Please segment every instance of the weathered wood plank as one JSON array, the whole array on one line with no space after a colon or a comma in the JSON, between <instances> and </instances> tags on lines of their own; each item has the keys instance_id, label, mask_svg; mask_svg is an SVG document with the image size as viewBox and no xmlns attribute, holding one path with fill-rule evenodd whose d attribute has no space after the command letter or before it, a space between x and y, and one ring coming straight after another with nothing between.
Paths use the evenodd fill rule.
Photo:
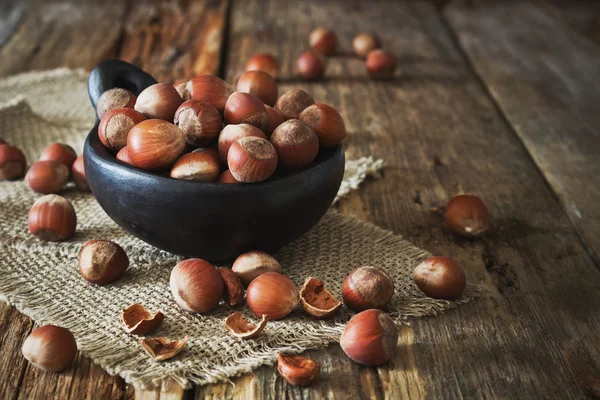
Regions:
<instances>
[{"instance_id":1,"label":"weathered wood plank","mask_svg":"<svg viewBox=\"0 0 600 400\"><path fill-rule=\"evenodd\" d=\"M563 21L571 28L584 36L600 45L600 3L596 1L588 0L573 2L569 2L561 0L549 0L540 4L540 6L553 17Z\"/></svg>"},{"instance_id":2,"label":"weathered wood plank","mask_svg":"<svg viewBox=\"0 0 600 400\"><path fill-rule=\"evenodd\" d=\"M0 398L8 400L16 399L23 375L27 362L21 355L21 347L25 339L30 332L33 326L32 321L1 300L0 303Z\"/></svg>"},{"instance_id":3,"label":"weathered wood plank","mask_svg":"<svg viewBox=\"0 0 600 400\"><path fill-rule=\"evenodd\" d=\"M596 262L600 267L600 211L596 205L600 196L600 164L597 159L600 152L600 116L597 105L600 101L600 53L598 45L572 29L554 14L545 12L544 8L529 2L468 5L460 0L446 9L445 14L479 75L561 201L562 205Z\"/></svg>"},{"instance_id":4,"label":"weathered wood plank","mask_svg":"<svg viewBox=\"0 0 600 400\"><path fill-rule=\"evenodd\" d=\"M453 256L466 267L470 280L483 286L482 299L436 318L415 320L402 334L408 343L394 362L376 369L362 368L348 361L335 346L324 352L309 352L324 365L324 380L306 389L291 388L278 377L271 366L234 380L235 388L224 385L197 388L196 398L231 397L238 395L248 398L332 398L334 394L366 398L398 397L397 393L407 393L415 398L503 398L578 397L583 393L562 354L571 341L586 337L579 345L588 352L597 342L599 296L593 286L600 276L543 178L462 57L435 6L425 2L381 2L376 5L359 2L303 2L295 5L256 1L233 4L226 79L234 83L251 53L266 51L276 54L283 64L282 90L302 86L320 100L340 108L351 134L346 145L349 157L372 154L387 161L384 179L367 183L361 191L340 203L340 210L358 215L397 232L434 253ZM430 209L443 205L451 196L462 191L478 193L486 200L493 216L493 228L483 240L468 240L455 237L444 227L440 214ZM298 82L293 73L295 58L306 48L309 31L320 24L333 27L340 37L342 57L331 58L325 81L313 83ZM366 79L363 62L348 56L354 34L369 29L381 34L385 46L398 55L402 74L393 82L376 82Z\"/></svg>"}]
</instances>

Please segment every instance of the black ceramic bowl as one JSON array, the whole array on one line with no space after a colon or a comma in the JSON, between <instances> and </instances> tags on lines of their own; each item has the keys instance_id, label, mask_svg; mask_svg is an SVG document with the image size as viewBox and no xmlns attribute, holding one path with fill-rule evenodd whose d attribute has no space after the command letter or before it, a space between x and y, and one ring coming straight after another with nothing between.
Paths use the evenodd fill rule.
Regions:
<instances>
[{"instance_id":1,"label":"black ceramic bowl","mask_svg":"<svg viewBox=\"0 0 600 400\"><path fill-rule=\"evenodd\" d=\"M342 145L321 151L313 164L306 169L254 184L237 184L203 183L171 179L123 164L102 145L97 134L98 121L90 132L84 146L85 171L90 187L98 202L110 217L122 227L147 243L177 255L202 258L214 261L232 260L243 252L256 249L272 252L291 242L306 232L319 221L333 202L343 177L345 159ZM156 82L151 76L130 64L120 61L108 61L100 64L91 72L88 83L89 94L94 108L99 97L104 91L114 87L122 87L138 94L146 87Z\"/></svg>"}]
</instances>

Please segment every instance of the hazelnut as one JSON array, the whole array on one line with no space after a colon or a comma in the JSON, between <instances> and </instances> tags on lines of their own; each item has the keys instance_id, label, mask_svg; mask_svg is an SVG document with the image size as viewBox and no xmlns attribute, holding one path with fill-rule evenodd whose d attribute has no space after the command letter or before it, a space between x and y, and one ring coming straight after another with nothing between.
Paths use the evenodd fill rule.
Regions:
<instances>
[{"instance_id":1,"label":"hazelnut","mask_svg":"<svg viewBox=\"0 0 600 400\"><path fill-rule=\"evenodd\" d=\"M464 270L453 260L447 257L435 256L426 259L417 266L413 272L413 278L418 288L429 297L451 300L453 300L461 296L466 286L466 276Z\"/></svg>"},{"instance_id":2,"label":"hazelnut","mask_svg":"<svg viewBox=\"0 0 600 400\"><path fill-rule=\"evenodd\" d=\"M98 127L98 135L100 140L105 147L117 152L121 149L126 146L129 132L135 125L147 119L144 115L133 109L123 108L112 110L105 114Z\"/></svg>"},{"instance_id":3,"label":"hazelnut","mask_svg":"<svg viewBox=\"0 0 600 400\"><path fill-rule=\"evenodd\" d=\"M342 303L338 300L326 290L323 282L318 279L313 277L306 278L306 280L300 291L300 304L306 313L318 319L330 318L341 309Z\"/></svg>"},{"instance_id":4,"label":"hazelnut","mask_svg":"<svg viewBox=\"0 0 600 400\"><path fill-rule=\"evenodd\" d=\"M392 357L396 350L398 338L398 330L393 321L387 314L380 310L374 309L370 309L359 313L352 317L345 327L340 339L340 345L347 356L357 363L368 366L375 366L380 365L386 362Z\"/></svg>"},{"instance_id":5,"label":"hazelnut","mask_svg":"<svg viewBox=\"0 0 600 400\"><path fill-rule=\"evenodd\" d=\"M273 131L280 125L285 121L279 112L273 108L265 104L265 106L267 113L267 128L265 132L269 138Z\"/></svg>"},{"instance_id":6,"label":"hazelnut","mask_svg":"<svg viewBox=\"0 0 600 400\"><path fill-rule=\"evenodd\" d=\"M143 121L132 128L129 133L127 141L128 154L134 166L149 170L164 170L169 168L176 160L183 151L185 147L185 141L183 132L176 126L168 122L157 119L151 119Z\"/></svg>"},{"instance_id":7,"label":"hazelnut","mask_svg":"<svg viewBox=\"0 0 600 400\"><path fill-rule=\"evenodd\" d=\"M134 166L129 156L129 151L127 145L120 150L119 151L116 156L116 159L126 164Z\"/></svg>"},{"instance_id":8,"label":"hazelnut","mask_svg":"<svg viewBox=\"0 0 600 400\"><path fill-rule=\"evenodd\" d=\"M204 151L198 152L194 152L181 155L175 162L171 168L170 177L176 179L205 182L214 182L219 178L220 172L219 159L213 155Z\"/></svg>"},{"instance_id":9,"label":"hazelnut","mask_svg":"<svg viewBox=\"0 0 600 400\"><path fill-rule=\"evenodd\" d=\"M3 145L8 144L3 138L0 138L0 145Z\"/></svg>"},{"instance_id":10,"label":"hazelnut","mask_svg":"<svg viewBox=\"0 0 600 400\"><path fill-rule=\"evenodd\" d=\"M100 121L106 113L115 109L126 108L134 108L137 98L133 93L128 90L120 88L115 88L105 91L99 98L97 104L97 114Z\"/></svg>"},{"instance_id":11,"label":"hazelnut","mask_svg":"<svg viewBox=\"0 0 600 400\"><path fill-rule=\"evenodd\" d=\"M351 272L344 281L342 292L343 300L346 306L354 311L362 311L367 309L382 308L390 300L394 293L394 286L393 282L387 273L382 269L370 266L358 268Z\"/></svg>"},{"instance_id":12,"label":"hazelnut","mask_svg":"<svg viewBox=\"0 0 600 400\"><path fill-rule=\"evenodd\" d=\"M191 312L202 313L210 311L216 308L223 296L224 290L224 284L220 274L213 265L202 259L187 259L177 264L173 269L170 276L170 286L172 294L176 302L183 310Z\"/></svg>"},{"instance_id":13,"label":"hazelnut","mask_svg":"<svg viewBox=\"0 0 600 400\"><path fill-rule=\"evenodd\" d=\"M318 136L319 142L319 146L325 148L333 147L341 143L347 134L344 121L340 114L332 107L321 103L308 106L300 115L300 120L313 128Z\"/></svg>"},{"instance_id":14,"label":"hazelnut","mask_svg":"<svg viewBox=\"0 0 600 400\"><path fill-rule=\"evenodd\" d=\"M172 122L177 108L182 104L183 100L182 98L174 87L168 84L162 83L158 83L148 87L141 92L138 97L135 104L135 109L143 114L148 118L153 119L161 119L167 121Z\"/></svg>"},{"instance_id":15,"label":"hazelnut","mask_svg":"<svg viewBox=\"0 0 600 400\"><path fill-rule=\"evenodd\" d=\"M25 179L28 183L31 189L36 192L46 194L59 192L66 184L69 178L69 169L63 164L58 161L38 161L32 165L26 175Z\"/></svg>"},{"instance_id":16,"label":"hazelnut","mask_svg":"<svg viewBox=\"0 0 600 400\"><path fill-rule=\"evenodd\" d=\"M226 169L220 176L218 180L218 182L222 183L231 184L235 184L240 183L234 178L229 169Z\"/></svg>"},{"instance_id":17,"label":"hazelnut","mask_svg":"<svg viewBox=\"0 0 600 400\"><path fill-rule=\"evenodd\" d=\"M192 153L205 153L209 155L214 158L214 160L218 163L220 163L220 158L218 150L216 146L211 146L213 147L203 147L197 148L192 151Z\"/></svg>"},{"instance_id":18,"label":"hazelnut","mask_svg":"<svg viewBox=\"0 0 600 400\"><path fill-rule=\"evenodd\" d=\"M188 88L188 86L189 80L181 80L174 83L173 86L180 96L184 101L190 100L190 94Z\"/></svg>"},{"instance_id":19,"label":"hazelnut","mask_svg":"<svg viewBox=\"0 0 600 400\"><path fill-rule=\"evenodd\" d=\"M393 78L396 67L396 58L388 52L380 49L375 49L368 53L366 64L367 71L372 78L377 79L389 79Z\"/></svg>"},{"instance_id":20,"label":"hazelnut","mask_svg":"<svg viewBox=\"0 0 600 400\"><path fill-rule=\"evenodd\" d=\"M189 144L196 147L205 146L217 138L223 126L223 121L221 115L218 110L209 103L198 100L188 100L181 105L176 111L174 119L174 123L181 129L185 136L185 141Z\"/></svg>"},{"instance_id":21,"label":"hazelnut","mask_svg":"<svg viewBox=\"0 0 600 400\"><path fill-rule=\"evenodd\" d=\"M327 28L319 27L312 31L309 37L309 44L311 48L325 55L330 55L334 53L336 48L337 40L335 33Z\"/></svg>"},{"instance_id":22,"label":"hazelnut","mask_svg":"<svg viewBox=\"0 0 600 400\"><path fill-rule=\"evenodd\" d=\"M65 144L59 143L53 143L44 149L40 157L40 161L55 161L61 163L67 167L68 171L70 171L74 162L77 157L75 150L70 146Z\"/></svg>"},{"instance_id":23,"label":"hazelnut","mask_svg":"<svg viewBox=\"0 0 600 400\"><path fill-rule=\"evenodd\" d=\"M277 367L279 373L289 384L296 386L306 386L312 383L318 376L320 372L320 365L313 360L299 355L293 355L285 356L279 353L277 357L278 362Z\"/></svg>"},{"instance_id":24,"label":"hazelnut","mask_svg":"<svg viewBox=\"0 0 600 400\"><path fill-rule=\"evenodd\" d=\"M79 254L79 270L82 277L88 282L100 285L108 284L115 281L121 277L129 265L129 260L127 255L123 249L117 244L113 242L104 240L89 240L82 248Z\"/></svg>"},{"instance_id":25,"label":"hazelnut","mask_svg":"<svg viewBox=\"0 0 600 400\"><path fill-rule=\"evenodd\" d=\"M28 225L30 233L41 240L50 241L61 241L69 238L75 233L77 221L76 213L70 201L60 196L51 194L39 198L35 202L30 210L28 218Z\"/></svg>"},{"instance_id":26,"label":"hazelnut","mask_svg":"<svg viewBox=\"0 0 600 400\"><path fill-rule=\"evenodd\" d=\"M158 328L161 324L164 318L164 314L160 311L153 314L148 311L140 303L135 303L121 311L120 320L126 332L130 334L140 335L144 335Z\"/></svg>"},{"instance_id":27,"label":"hazelnut","mask_svg":"<svg viewBox=\"0 0 600 400\"><path fill-rule=\"evenodd\" d=\"M87 181L85 172L84 168L84 164L83 153L74 161L71 171L71 175L76 186L79 190L89 192L90 188Z\"/></svg>"},{"instance_id":28,"label":"hazelnut","mask_svg":"<svg viewBox=\"0 0 600 400\"><path fill-rule=\"evenodd\" d=\"M298 292L292 281L288 277L276 272L268 272L259 276L253 280L248 287L246 294L246 300L249 307L254 314L258 317L266 316L267 320L273 320L282 319L294 310L298 303Z\"/></svg>"},{"instance_id":29,"label":"hazelnut","mask_svg":"<svg viewBox=\"0 0 600 400\"><path fill-rule=\"evenodd\" d=\"M278 87L274 78L266 72L257 70L253 71L248 71L241 75L241 76L238 80L236 91L248 93L253 95L260 99L265 105L273 106L277 100L278 94Z\"/></svg>"},{"instance_id":30,"label":"hazelnut","mask_svg":"<svg viewBox=\"0 0 600 400\"><path fill-rule=\"evenodd\" d=\"M361 33L354 38L352 43L354 51L359 57L363 58L367 57L368 53L373 50L381 47L381 43L379 38L375 35L371 33Z\"/></svg>"},{"instance_id":31,"label":"hazelnut","mask_svg":"<svg viewBox=\"0 0 600 400\"><path fill-rule=\"evenodd\" d=\"M471 237L475 237L485 233L488 229L488 209L484 202L477 196L468 195L458 195L452 198L448 203L445 209L445 219L448 226L452 231L460 235Z\"/></svg>"},{"instance_id":32,"label":"hazelnut","mask_svg":"<svg viewBox=\"0 0 600 400\"><path fill-rule=\"evenodd\" d=\"M227 161L230 170L233 176L237 181L246 183L266 181L275 171L278 163L277 153L274 147L268 140L257 137L250 136L241 138L234 142L228 152Z\"/></svg>"},{"instance_id":33,"label":"hazelnut","mask_svg":"<svg viewBox=\"0 0 600 400\"><path fill-rule=\"evenodd\" d=\"M26 166L26 159L22 151L15 147L4 144L0 144L0 181L16 179L20 177L24 174Z\"/></svg>"},{"instance_id":34,"label":"hazelnut","mask_svg":"<svg viewBox=\"0 0 600 400\"><path fill-rule=\"evenodd\" d=\"M241 280L238 275L234 273L231 269L222 267L217 269L223 280L224 284L224 293L223 298L225 302L232 306L239 304L244 298L244 287Z\"/></svg>"},{"instance_id":35,"label":"hazelnut","mask_svg":"<svg viewBox=\"0 0 600 400\"><path fill-rule=\"evenodd\" d=\"M257 70L266 72L274 78L278 78L280 70L280 66L279 62L276 57L270 54L263 53L259 53L252 56L249 60L246 66L246 71L250 71Z\"/></svg>"},{"instance_id":36,"label":"hazelnut","mask_svg":"<svg viewBox=\"0 0 600 400\"><path fill-rule=\"evenodd\" d=\"M74 337L70 331L65 328L53 325L46 325L35 329L32 332L25 340L22 347L22 354L30 363L36 367L49 372L58 372L65 369L72 364L77 354L77 345Z\"/></svg>"},{"instance_id":37,"label":"hazelnut","mask_svg":"<svg viewBox=\"0 0 600 400\"><path fill-rule=\"evenodd\" d=\"M182 350L189 339L188 337L178 340L172 340L162 337L156 337L152 338L141 338L140 343L145 352L155 361L163 361L171 358L178 354Z\"/></svg>"},{"instance_id":38,"label":"hazelnut","mask_svg":"<svg viewBox=\"0 0 600 400\"><path fill-rule=\"evenodd\" d=\"M221 161L226 163L229 150L232 144L240 138L253 136L268 139L264 132L254 126L247 124L240 124L238 125L227 125L221 132L218 139L218 149Z\"/></svg>"},{"instance_id":39,"label":"hazelnut","mask_svg":"<svg viewBox=\"0 0 600 400\"><path fill-rule=\"evenodd\" d=\"M248 339L253 338L257 336L263 331L266 326L267 322L266 316L264 314L261 319L257 325L252 324L247 321L241 313L236 312L227 317L224 323L225 327L236 337L244 339Z\"/></svg>"},{"instance_id":40,"label":"hazelnut","mask_svg":"<svg viewBox=\"0 0 600 400\"><path fill-rule=\"evenodd\" d=\"M233 92L229 98L225 106L224 117L226 124L240 124L245 123L255 126L264 132L267 127L267 112L264 104L259 98L248 93L238 92Z\"/></svg>"},{"instance_id":41,"label":"hazelnut","mask_svg":"<svg viewBox=\"0 0 600 400\"><path fill-rule=\"evenodd\" d=\"M304 167L308 165L313 161L317 154L319 149L319 140L314 130L310 126L299 120L294 119L286 121L275 129L271 137L271 141L277 153L278 163L286 169L296 169Z\"/></svg>"},{"instance_id":42,"label":"hazelnut","mask_svg":"<svg viewBox=\"0 0 600 400\"><path fill-rule=\"evenodd\" d=\"M299 89L293 89L283 94L276 103L275 108L281 115L284 120L294 119L298 119L303 110L314 104L314 99L306 92Z\"/></svg>"},{"instance_id":43,"label":"hazelnut","mask_svg":"<svg viewBox=\"0 0 600 400\"><path fill-rule=\"evenodd\" d=\"M222 114L223 114L226 102L233 91L230 85L218 77L210 75L201 75L190 80L187 86L191 99L194 99L206 102L213 106Z\"/></svg>"},{"instance_id":44,"label":"hazelnut","mask_svg":"<svg viewBox=\"0 0 600 400\"><path fill-rule=\"evenodd\" d=\"M275 258L268 254L262 251L255 250L243 254L237 257L232 266L232 271L238 275L243 283L246 287L258 276L267 272L281 272L281 266Z\"/></svg>"},{"instance_id":45,"label":"hazelnut","mask_svg":"<svg viewBox=\"0 0 600 400\"><path fill-rule=\"evenodd\" d=\"M319 53L315 51L309 50L300 55L297 61L297 72L300 77L308 80L319 79L324 75L326 67L326 61L324 57Z\"/></svg>"}]
</instances>

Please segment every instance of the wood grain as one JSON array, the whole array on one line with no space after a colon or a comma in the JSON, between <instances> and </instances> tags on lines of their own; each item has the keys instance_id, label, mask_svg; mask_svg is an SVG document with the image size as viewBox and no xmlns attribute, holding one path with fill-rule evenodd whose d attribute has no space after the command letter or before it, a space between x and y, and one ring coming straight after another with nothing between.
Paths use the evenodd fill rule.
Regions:
<instances>
[{"instance_id":1,"label":"wood grain","mask_svg":"<svg viewBox=\"0 0 600 400\"><path fill-rule=\"evenodd\" d=\"M597 205L600 194L600 131L600 116L597 105L600 101L600 47L556 17L558 13L546 12L547 8L530 3L467 4L459 0L447 8L445 14L479 75L561 201L563 207L585 243L596 263L600 268L600 210Z\"/></svg>"}]
</instances>

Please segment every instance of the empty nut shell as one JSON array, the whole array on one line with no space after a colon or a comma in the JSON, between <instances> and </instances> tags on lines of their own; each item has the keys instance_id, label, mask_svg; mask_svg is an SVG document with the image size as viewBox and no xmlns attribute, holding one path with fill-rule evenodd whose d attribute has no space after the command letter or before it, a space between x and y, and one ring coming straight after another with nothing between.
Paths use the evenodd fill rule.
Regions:
<instances>
[{"instance_id":1,"label":"empty nut shell","mask_svg":"<svg viewBox=\"0 0 600 400\"><path fill-rule=\"evenodd\" d=\"M313 360L299 355L293 355L285 356L280 353L277 357L278 361L277 367L280 374L288 383L297 386L306 386L313 382L318 376L320 372L320 365Z\"/></svg>"},{"instance_id":2,"label":"empty nut shell","mask_svg":"<svg viewBox=\"0 0 600 400\"><path fill-rule=\"evenodd\" d=\"M142 347L151 358L156 361L163 361L171 358L178 354L182 350L189 339L188 337L178 340L172 340L162 337L156 337L154 338L141 338L140 343Z\"/></svg>"},{"instance_id":3,"label":"empty nut shell","mask_svg":"<svg viewBox=\"0 0 600 400\"><path fill-rule=\"evenodd\" d=\"M306 278L306 280L300 291L300 303L303 309L310 315L318 319L330 318L340 310L342 303L333 296L326 290L323 282L318 279L313 277Z\"/></svg>"},{"instance_id":4,"label":"empty nut shell","mask_svg":"<svg viewBox=\"0 0 600 400\"><path fill-rule=\"evenodd\" d=\"M129 260L127 255L123 249L117 244L111 241L99 240L90 240L82 248L79 255L79 268L81 276L86 280L91 283L102 285L110 283L121 277L129 265Z\"/></svg>"},{"instance_id":5,"label":"empty nut shell","mask_svg":"<svg viewBox=\"0 0 600 400\"><path fill-rule=\"evenodd\" d=\"M257 325L252 324L247 321L241 313L235 312L227 318L224 322L225 327L235 336L239 338L246 339L254 338L260 334L264 329L267 323L266 315L263 315L261 319Z\"/></svg>"},{"instance_id":6,"label":"empty nut shell","mask_svg":"<svg viewBox=\"0 0 600 400\"><path fill-rule=\"evenodd\" d=\"M234 273L231 269L222 267L217 269L223 280L224 284L224 293L223 298L225 302L232 306L239 304L244 298L244 287L238 275Z\"/></svg>"},{"instance_id":7,"label":"empty nut shell","mask_svg":"<svg viewBox=\"0 0 600 400\"><path fill-rule=\"evenodd\" d=\"M153 315L139 303L135 303L124 309L121 312L120 320L123 325L126 332L131 334L140 335L144 335L156 329L161 325L165 315L160 310Z\"/></svg>"}]
</instances>

